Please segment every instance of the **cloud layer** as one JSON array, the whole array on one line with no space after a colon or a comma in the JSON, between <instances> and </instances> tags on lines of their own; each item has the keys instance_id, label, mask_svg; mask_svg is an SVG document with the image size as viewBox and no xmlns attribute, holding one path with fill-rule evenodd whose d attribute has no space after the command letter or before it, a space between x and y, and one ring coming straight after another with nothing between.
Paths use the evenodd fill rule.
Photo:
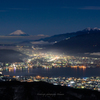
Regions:
<instances>
[{"instance_id":1,"label":"cloud layer","mask_svg":"<svg viewBox=\"0 0 100 100\"><path fill-rule=\"evenodd\" d=\"M78 9L90 10L100 10L100 7L94 6L85 6L87 7L80 8Z\"/></svg>"},{"instance_id":2,"label":"cloud layer","mask_svg":"<svg viewBox=\"0 0 100 100\"><path fill-rule=\"evenodd\" d=\"M74 9L87 10L100 10L100 7L98 6L85 6L83 7L63 7L61 8L68 9Z\"/></svg>"}]
</instances>

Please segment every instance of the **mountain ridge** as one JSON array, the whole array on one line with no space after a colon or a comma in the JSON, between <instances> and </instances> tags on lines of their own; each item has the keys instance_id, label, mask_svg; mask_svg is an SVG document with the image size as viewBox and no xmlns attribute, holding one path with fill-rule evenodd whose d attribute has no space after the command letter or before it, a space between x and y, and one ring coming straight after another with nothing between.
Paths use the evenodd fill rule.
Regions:
<instances>
[{"instance_id":1,"label":"mountain ridge","mask_svg":"<svg viewBox=\"0 0 100 100\"><path fill-rule=\"evenodd\" d=\"M83 54L87 52L91 53L96 52L100 52L100 30L95 30L93 31L88 31L84 33L86 34L81 34L74 37L68 38L70 39L65 39L54 44L47 48L47 49L51 50L55 49L60 51L67 52L69 54L76 54L77 56L78 53L82 53Z\"/></svg>"},{"instance_id":2,"label":"mountain ridge","mask_svg":"<svg viewBox=\"0 0 100 100\"><path fill-rule=\"evenodd\" d=\"M96 28L92 28L88 27L89 28L86 28L82 30L74 32L69 33L65 33L51 36L52 37L48 37L37 40L38 41L42 40L43 41L54 42L58 42L64 40L64 39L74 37L82 34L86 34L90 32L96 32L100 31L100 28L94 27Z\"/></svg>"}]
</instances>

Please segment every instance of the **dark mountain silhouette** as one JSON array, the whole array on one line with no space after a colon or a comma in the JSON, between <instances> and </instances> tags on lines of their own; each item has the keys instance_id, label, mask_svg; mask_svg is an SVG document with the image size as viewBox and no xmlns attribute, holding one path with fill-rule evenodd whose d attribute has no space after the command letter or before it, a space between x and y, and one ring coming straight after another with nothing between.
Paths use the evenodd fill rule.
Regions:
<instances>
[{"instance_id":1,"label":"dark mountain silhouette","mask_svg":"<svg viewBox=\"0 0 100 100\"><path fill-rule=\"evenodd\" d=\"M100 29L98 28L87 28L81 31L74 32L70 33L66 33L62 34L54 35L50 37L43 38L36 40L31 40L21 42L23 43L28 43L36 41L42 41L50 43L55 43L59 42L63 40L67 40L73 37L74 37L87 34L95 33L100 32Z\"/></svg>"},{"instance_id":2,"label":"dark mountain silhouette","mask_svg":"<svg viewBox=\"0 0 100 100\"><path fill-rule=\"evenodd\" d=\"M98 29L92 30L94 29L88 29L90 30L84 29L86 30L80 31L81 34L70 38L69 39L65 39L52 45L53 46L48 47L48 49L52 50L53 49L60 50L58 51L63 51L68 53L72 53L70 54L75 53L73 54L77 53L81 53L92 52L100 52L100 30ZM83 32L85 34L82 34Z\"/></svg>"},{"instance_id":3,"label":"dark mountain silhouette","mask_svg":"<svg viewBox=\"0 0 100 100\"><path fill-rule=\"evenodd\" d=\"M67 37L67 39L73 37L80 35L85 34L89 32L93 32L98 31L100 32L100 29L98 28L87 28L81 31L74 32L70 33L67 33L56 35L49 37L41 39L38 40L41 40L50 42L54 42L57 41L58 42L66 39Z\"/></svg>"},{"instance_id":4,"label":"dark mountain silhouette","mask_svg":"<svg viewBox=\"0 0 100 100\"><path fill-rule=\"evenodd\" d=\"M40 40L44 41L53 42L58 42L67 38L73 37L79 35L80 33L81 32L74 32L72 33L67 33L56 35L50 36L52 37L47 37L42 39L36 40L38 41L42 41ZM84 33L85 32L82 33L83 35Z\"/></svg>"},{"instance_id":5,"label":"dark mountain silhouette","mask_svg":"<svg viewBox=\"0 0 100 100\"><path fill-rule=\"evenodd\" d=\"M0 100L100 100L100 93L97 91L90 90L84 89L76 89L64 86L63 87L58 85L59 86L55 86L51 84L44 82L34 82L30 83L13 81L14 82L10 81L12 82L0 82Z\"/></svg>"}]
</instances>

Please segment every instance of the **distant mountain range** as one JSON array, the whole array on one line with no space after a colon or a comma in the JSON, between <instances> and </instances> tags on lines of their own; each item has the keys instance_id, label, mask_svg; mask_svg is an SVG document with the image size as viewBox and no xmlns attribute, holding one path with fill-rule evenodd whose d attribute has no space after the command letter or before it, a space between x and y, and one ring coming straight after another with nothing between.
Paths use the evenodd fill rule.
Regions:
<instances>
[{"instance_id":1,"label":"distant mountain range","mask_svg":"<svg viewBox=\"0 0 100 100\"><path fill-rule=\"evenodd\" d=\"M44 47L46 51L50 50L49 51L53 50L57 52L57 51L61 51L66 52L69 54L72 54L83 53L83 54L88 52L92 53L93 52L100 52L100 28L87 28L85 29L84 29L80 31L69 33L67 33L56 35L49 37L44 38L36 40L32 40L24 41L21 43L20 44L28 43L29 44L34 45L38 45ZM22 32L17 30L17 33L16 31L10 34L11 35L15 36L15 35L19 36L18 35L22 36L20 35L26 35Z\"/></svg>"},{"instance_id":2,"label":"distant mountain range","mask_svg":"<svg viewBox=\"0 0 100 100\"><path fill-rule=\"evenodd\" d=\"M91 33L96 32L100 32L100 28L95 28L97 27L93 28L87 28L81 31L74 32L70 33L66 33L57 35L54 35L50 37L48 37L41 39L37 40L39 41L39 40L51 42L58 42L63 40L68 39L72 37L79 36L77 35L87 34L89 31Z\"/></svg>"},{"instance_id":3,"label":"distant mountain range","mask_svg":"<svg viewBox=\"0 0 100 100\"><path fill-rule=\"evenodd\" d=\"M75 34L74 36L70 35L68 38L64 37L66 38L60 41L56 41L58 42L48 47L49 51L50 50L56 49L57 50L66 52L72 54L91 52L100 52L100 29L98 28L88 28L84 29L84 30L73 33L69 33L71 34Z\"/></svg>"},{"instance_id":4,"label":"distant mountain range","mask_svg":"<svg viewBox=\"0 0 100 100\"><path fill-rule=\"evenodd\" d=\"M29 35L20 30L17 30L13 32L8 35L9 36L29 36Z\"/></svg>"}]
</instances>

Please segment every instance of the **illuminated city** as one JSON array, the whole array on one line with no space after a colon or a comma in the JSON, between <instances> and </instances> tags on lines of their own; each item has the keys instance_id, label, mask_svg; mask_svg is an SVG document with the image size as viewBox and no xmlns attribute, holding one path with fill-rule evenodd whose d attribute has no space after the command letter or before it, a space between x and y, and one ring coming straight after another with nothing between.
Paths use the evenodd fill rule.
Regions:
<instances>
[{"instance_id":1,"label":"illuminated city","mask_svg":"<svg viewBox=\"0 0 100 100\"><path fill-rule=\"evenodd\" d=\"M35 51L37 51L32 45L32 49L26 49L22 46L17 46L16 49L17 50L24 53L28 55L28 57L26 58L22 58L23 62L14 62L12 63L8 62L2 63L4 62L0 62L1 80L6 81L11 81L11 79L15 78L17 80L21 82L29 82L40 81L44 81L50 83L54 85L58 85L71 87L76 88L83 88L95 90L100 90L100 78L99 76L87 77L67 77L61 76L57 77L53 76L51 77L47 75L48 76L44 76L44 77L39 75L35 76L24 76L20 75L12 76L5 74L7 75L3 75L2 76L3 72L16 73L16 71L28 71L26 72L30 73L30 70L41 69L41 68L46 71L58 68L65 68L78 69L82 69L84 72L86 69L93 68L99 68L100 66L100 58L86 57L71 56L63 54L55 54L51 52L44 53L39 51L37 52ZM6 80L5 78L6 76Z\"/></svg>"},{"instance_id":2,"label":"illuminated city","mask_svg":"<svg viewBox=\"0 0 100 100\"><path fill-rule=\"evenodd\" d=\"M0 5L0 100L100 100L100 0L1 0Z\"/></svg>"}]
</instances>

